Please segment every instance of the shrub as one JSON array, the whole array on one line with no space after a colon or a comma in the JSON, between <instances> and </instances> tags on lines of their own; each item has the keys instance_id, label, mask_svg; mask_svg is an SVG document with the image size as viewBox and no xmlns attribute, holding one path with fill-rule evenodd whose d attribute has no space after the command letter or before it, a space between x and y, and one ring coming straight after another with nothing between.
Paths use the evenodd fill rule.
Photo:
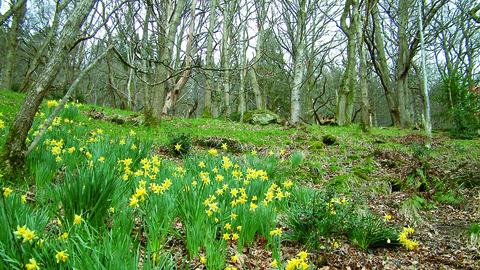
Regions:
<instances>
[{"instance_id":1,"label":"shrub","mask_svg":"<svg viewBox=\"0 0 480 270\"><path fill-rule=\"evenodd\" d=\"M330 245L329 241L334 241L332 237L346 235L350 241L356 244L363 250L374 247L387 246L395 246L399 245L398 234L393 228L389 228L386 218L375 216L369 212L359 211L353 200L344 197L340 197L332 191L318 191L307 189L299 189L292 193L290 204L291 209L287 213L285 222L291 229L294 232L287 237L291 239L297 241L301 244L306 245L308 250L315 250L328 249ZM327 242L322 242L323 237Z\"/></svg>"}]
</instances>

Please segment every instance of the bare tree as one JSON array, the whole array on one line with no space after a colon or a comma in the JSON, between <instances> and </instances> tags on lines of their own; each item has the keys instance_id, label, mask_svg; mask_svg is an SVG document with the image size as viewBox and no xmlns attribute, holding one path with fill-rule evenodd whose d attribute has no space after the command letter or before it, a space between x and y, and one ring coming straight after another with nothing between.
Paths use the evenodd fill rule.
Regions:
<instances>
[{"instance_id":1,"label":"bare tree","mask_svg":"<svg viewBox=\"0 0 480 270\"><path fill-rule=\"evenodd\" d=\"M428 83L426 67L425 53L425 42L423 32L422 15L421 4L419 0L417 8L418 15L419 29L421 48L421 57L423 77L423 94L424 98L425 118L424 126L426 135L425 144L426 148L431 148L432 138L432 126L430 112L430 101L428 87Z\"/></svg>"},{"instance_id":2,"label":"bare tree","mask_svg":"<svg viewBox=\"0 0 480 270\"><path fill-rule=\"evenodd\" d=\"M169 0L158 3L163 6L157 6L153 9L163 13L161 14L156 14L155 18L157 21L157 40L158 44L155 80L156 80L155 86L150 89L149 99L144 101L145 111L145 125L156 126L160 124L162 114L162 110L164 103L166 93L170 87L167 86L169 78L172 73L171 65L176 33L183 11L185 3L185 0L179 0L177 1Z\"/></svg>"},{"instance_id":3,"label":"bare tree","mask_svg":"<svg viewBox=\"0 0 480 270\"><path fill-rule=\"evenodd\" d=\"M25 2L26 4L27 0L17 0L4 14L0 14L0 26L3 25L4 22L8 20L8 18L20 10L25 7Z\"/></svg>"},{"instance_id":4,"label":"bare tree","mask_svg":"<svg viewBox=\"0 0 480 270\"><path fill-rule=\"evenodd\" d=\"M365 40L365 36L367 29L369 19L372 6L376 4L376 0L370 0L365 3L365 15L363 18L364 21L361 25L360 21L357 25L357 34L358 38L357 40L358 44L357 44L359 56L359 79L360 83L361 103L361 114L360 125L363 131L367 132L370 130L372 123L370 116L371 116L371 112L369 100L369 95L367 77L367 68L366 55Z\"/></svg>"},{"instance_id":5,"label":"bare tree","mask_svg":"<svg viewBox=\"0 0 480 270\"><path fill-rule=\"evenodd\" d=\"M477 4L477 5L473 7L470 11L470 14L474 20L478 23L480 23L480 17L478 13L480 9L480 4Z\"/></svg>"},{"instance_id":6,"label":"bare tree","mask_svg":"<svg viewBox=\"0 0 480 270\"><path fill-rule=\"evenodd\" d=\"M25 15L27 9L26 6L26 1L18 1L11 7L15 9L10 28L8 29L8 33L6 37L6 41L5 56L1 71L0 86L0 90L11 90L12 86L13 74L17 52L17 50L20 44L20 38L22 30L22 25ZM17 5L19 3L22 5Z\"/></svg>"},{"instance_id":7,"label":"bare tree","mask_svg":"<svg viewBox=\"0 0 480 270\"><path fill-rule=\"evenodd\" d=\"M256 13L256 22L258 31L257 34L255 49L255 59L254 63L253 68L250 72L252 79L252 88L254 93L256 110L260 110L265 108L259 83L258 84L257 74L259 71L259 63L263 53L262 51L264 44L264 27L270 3L264 0L258 0L254 1Z\"/></svg>"},{"instance_id":8,"label":"bare tree","mask_svg":"<svg viewBox=\"0 0 480 270\"><path fill-rule=\"evenodd\" d=\"M280 33L276 36L284 36L287 38L281 37L277 38L282 47L288 51L291 57L293 68L293 77L290 86L291 91L290 96L290 120L292 124L297 124L300 122L301 110L301 103L302 87L304 83L305 65L305 50L306 44L305 39L306 35L307 17L307 2L311 4L311 1L301 0L291 2L289 1L283 0L279 2L281 6L277 8L281 14L282 22L285 28L279 27L278 31L284 33ZM309 9L314 5L312 5L308 5Z\"/></svg>"},{"instance_id":9,"label":"bare tree","mask_svg":"<svg viewBox=\"0 0 480 270\"><path fill-rule=\"evenodd\" d=\"M343 13L341 17L340 26L343 32L347 37L347 63L341 85L339 96L337 103L336 121L338 125L347 125L351 123L351 119L353 115L353 106L355 91L355 86L357 74L356 60L357 40L357 29L360 23L359 12L359 2L355 0L346 0ZM349 21L349 25L347 24L347 20Z\"/></svg>"},{"instance_id":10,"label":"bare tree","mask_svg":"<svg viewBox=\"0 0 480 270\"><path fill-rule=\"evenodd\" d=\"M206 118L212 118L212 100L213 82L212 84L213 76L213 71L212 73L213 63L214 37L215 15L216 17L217 0L212 0L210 8L208 29L207 34L207 49L205 58L206 78L205 84L204 105L204 111L202 116Z\"/></svg>"},{"instance_id":11,"label":"bare tree","mask_svg":"<svg viewBox=\"0 0 480 270\"><path fill-rule=\"evenodd\" d=\"M63 30L44 70L28 93L17 114L10 128L4 145L0 154L1 163L0 168L7 176L11 176L23 170L26 159L26 154L27 148L25 142L27 135L39 106L53 81L56 77L63 61L70 50L79 44L77 39L81 28L97 0L83 0L77 3L76 8L65 23Z\"/></svg>"},{"instance_id":12,"label":"bare tree","mask_svg":"<svg viewBox=\"0 0 480 270\"><path fill-rule=\"evenodd\" d=\"M394 75L391 74L387 59L387 51L385 45L385 33L387 30L382 26L378 5L374 6L372 10L372 16L373 30L370 36L366 39L371 57L377 74L381 79L385 92L390 111L392 122L395 127L409 127L412 123L412 111L413 102L411 102L410 92L408 84L408 75L414 58L419 49L419 31L411 22L410 17L414 14L413 9L413 1L409 0L400 0L397 6L389 5L386 13L397 29L391 29L392 33L396 31L395 37L389 40L392 48L397 48L396 53L397 57L395 60ZM437 13L447 2L446 0L436 0L428 5L430 8L425 10L425 15L422 22L424 27L428 26L435 17ZM424 35L435 36L435 31L429 32Z\"/></svg>"},{"instance_id":13,"label":"bare tree","mask_svg":"<svg viewBox=\"0 0 480 270\"><path fill-rule=\"evenodd\" d=\"M166 100L163 109L163 113L167 114L168 110L174 108L176 103L177 98L180 94L180 92L187 82L190 76L191 72L191 68L193 61L193 53L192 49L193 45L195 24L196 14L196 10L197 0L193 0L191 4L191 16L189 25L189 29L187 37L186 49L185 56L185 63L184 70L177 82L176 81L173 88L167 92ZM180 48L180 43L176 45Z\"/></svg>"}]
</instances>

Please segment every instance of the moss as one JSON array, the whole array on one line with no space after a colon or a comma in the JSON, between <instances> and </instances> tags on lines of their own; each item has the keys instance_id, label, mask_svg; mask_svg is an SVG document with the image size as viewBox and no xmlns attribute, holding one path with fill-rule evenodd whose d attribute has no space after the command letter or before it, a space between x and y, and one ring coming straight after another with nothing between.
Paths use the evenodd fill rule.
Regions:
<instances>
[{"instance_id":1,"label":"moss","mask_svg":"<svg viewBox=\"0 0 480 270\"><path fill-rule=\"evenodd\" d=\"M357 168L353 171L354 175L361 179L365 180L369 180L371 179L364 170Z\"/></svg>"},{"instance_id":2,"label":"moss","mask_svg":"<svg viewBox=\"0 0 480 270\"><path fill-rule=\"evenodd\" d=\"M205 106L202 114L201 117L202 118L210 119L213 118L211 107L207 106L206 107Z\"/></svg>"},{"instance_id":3,"label":"moss","mask_svg":"<svg viewBox=\"0 0 480 270\"><path fill-rule=\"evenodd\" d=\"M330 134L325 134L327 135L323 135L322 138L323 143L327 145L334 145L338 144L337 138L334 135Z\"/></svg>"},{"instance_id":4,"label":"moss","mask_svg":"<svg viewBox=\"0 0 480 270\"><path fill-rule=\"evenodd\" d=\"M158 119L154 116L153 111L152 109L151 109L144 113L145 117L144 126L149 127L156 127L160 126L161 120L162 119Z\"/></svg>"},{"instance_id":5,"label":"moss","mask_svg":"<svg viewBox=\"0 0 480 270\"><path fill-rule=\"evenodd\" d=\"M323 142L321 141L311 141L307 143L308 148L312 151L314 152L318 152L323 150L324 146Z\"/></svg>"}]
</instances>

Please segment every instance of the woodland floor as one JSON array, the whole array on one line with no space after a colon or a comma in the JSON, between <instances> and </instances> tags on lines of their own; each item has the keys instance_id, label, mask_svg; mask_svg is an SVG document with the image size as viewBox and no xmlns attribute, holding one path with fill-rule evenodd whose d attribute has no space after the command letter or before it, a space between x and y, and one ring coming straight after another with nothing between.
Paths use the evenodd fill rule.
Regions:
<instances>
[{"instance_id":1,"label":"woodland floor","mask_svg":"<svg viewBox=\"0 0 480 270\"><path fill-rule=\"evenodd\" d=\"M373 146L362 155L373 156L374 173L370 174L372 179L381 178L386 175L392 176L405 182L408 177L415 169L427 164L426 170L427 178L435 178L445 182L446 190L454 190L461 199L458 203L441 203L434 199L434 195L437 190L433 187L428 190L409 189L391 192L391 185L388 192L369 192L368 185L383 185L379 182L372 181L365 183L362 195L363 205L380 216L388 213L393 217L388 223L394 227L412 226L415 230L412 239L420 243L416 250L408 251L403 247L370 249L364 252L346 239L338 239L340 245L331 254L325 264L315 267L314 269L440 269L480 269L480 255L479 246L471 243L468 228L471 224L480 222L480 161L466 158L456 158L454 149L449 150L449 138L438 135L434 140L433 149L445 149L448 154L434 157L427 157L422 160L404 152L395 150L375 150ZM229 265L238 269L269 269L272 256L271 252L265 249L265 240L259 238L252 247L244 248L237 263ZM402 136L382 139L392 140L407 147L423 141L423 136L415 132ZM180 241L173 239L168 244L172 252L176 253L180 265L187 254ZM282 253L285 259L293 258L301 247L294 243L283 242ZM404 203L413 194L423 199L421 209L416 209L405 207ZM467 178L476 183L468 188L461 184L451 184L457 178ZM329 181L342 172L322 174L324 183ZM203 265L193 260L190 265L195 269L203 269ZM344 170L351 168L356 162L346 162L344 157ZM305 185L310 185L314 188L323 188L323 184L312 184L306 181ZM474 144L476 152L480 148L478 139ZM312 252L308 260L313 261L317 255ZM334 148L330 148L331 153L326 154L336 155ZM402 164L398 166L388 166L388 164ZM288 231L289 227L283 227L284 231ZM233 248L229 253L234 254Z\"/></svg>"}]
</instances>

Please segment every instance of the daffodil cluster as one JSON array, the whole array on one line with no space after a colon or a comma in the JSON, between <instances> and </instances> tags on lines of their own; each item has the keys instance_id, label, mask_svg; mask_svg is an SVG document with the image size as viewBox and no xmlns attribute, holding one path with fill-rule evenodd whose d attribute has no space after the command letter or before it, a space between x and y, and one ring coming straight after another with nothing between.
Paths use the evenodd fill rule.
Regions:
<instances>
[{"instance_id":1,"label":"daffodil cluster","mask_svg":"<svg viewBox=\"0 0 480 270\"><path fill-rule=\"evenodd\" d=\"M32 231L24 225L25 226L21 227L18 225L17 226L17 231L14 231L14 234L17 235L18 238L23 238L23 242L29 242L38 237L35 235L35 231Z\"/></svg>"},{"instance_id":2,"label":"daffodil cluster","mask_svg":"<svg viewBox=\"0 0 480 270\"><path fill-rule=\"evenodd\" d=\"M404 227L402 232L400 233L399 238L400 243L406 247L408 251L409 250L413 250L417 248L419 244L418 242L412 241L407 238L408 236L409 235L414 233L415 231L413 228L409 227Z\"/></svg>"},{"instance_id":3,"label":"daffodil cluster","mask_svg":"<svg viewBox=\"0 0 480 270\"><path fill-rule=\"evenodd\" d=\"M298 257L287 261L287 265L285 269L287 270L302 269L308 269L309 267L307 260L308 255L306 252L302 251L296 256Z\"/></svg>"}]
</instances>

